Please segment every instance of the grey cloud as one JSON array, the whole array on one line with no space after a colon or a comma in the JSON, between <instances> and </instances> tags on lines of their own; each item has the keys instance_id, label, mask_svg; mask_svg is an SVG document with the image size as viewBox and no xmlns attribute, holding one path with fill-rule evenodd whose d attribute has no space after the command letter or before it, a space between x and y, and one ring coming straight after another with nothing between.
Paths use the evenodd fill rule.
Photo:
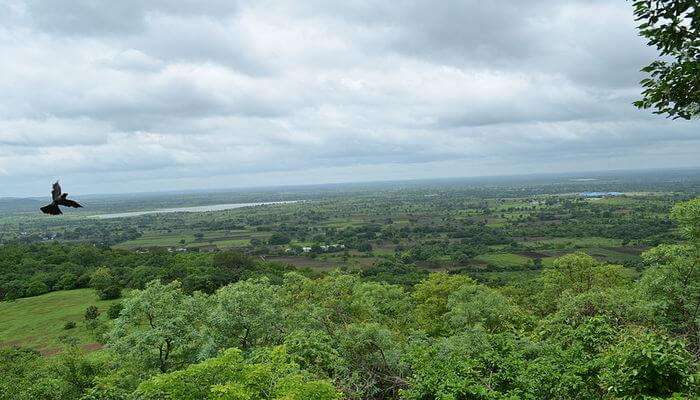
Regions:
<instances>
[{"instance_id":1,"label":"grey cloud","mask_svg":"<svg viewBox=\"0 0 700 400\"><path fill-rule=\"evenodd\" d=\"M442 2L410 0L397 7L390 3L381 4L371 1L352 1L339 3L315 2L304 11L309 14L324 12L330 19L351 20L353 24L365 25L382 35L377 51L395 51L410 56L453 65L506 70L526 70L559 74L584 83L606 86L621 86L635 84L639 79L638 69L655 53L641 44L645 41L637 37L630 4L623 2L612 2L605 0L581 0L564 2L551 0L536 0L528 1L514 0L487 2L477 0Z\"/></svg>"},{"instance_id":2,"label":"grey cloud","mask_svg":"<svg viewBox=\"0 0 700 400\"><path fill-rule=\"evenodd\" d=\"M5 56L0 68L0 170L3 189L19 193L33 192L31 186L54 178L51 166L59 162L67 168L61 173L83 191L124 190L126 180L151 190L173 185L201 187L393 178L428 177L542 171L554 168L635 167L697 165L700 148L697 122L673 122L633 108L630 103L639 95L639 68L654 56L635 32L629 3L599 0L557 1L408 1L401 4L364 0L341 2L312 1L202 2L130 1L121 2L12 0L0 6L0 51Z\"/></svg>"},{"instance_id":3,"label":"grey cloud","mask_svg":"<svg viewBox=\"0 0 700 400\"><path fill-rule=\"evenodd\" d=\"M148 73L157 72L167 65L160 59L148 55L136 49L130 48L112 55L94 61L96 65L114 69L118 71L134 71Z\"/></svg>"},{"instance_id":4,"label":"grey cloud","mask_svg":"<svg viewBox=\"0 0 700 400\"><path fill-rule=\"evenodd\" d=\"M147 28L138 36L129 41L132 46L153 57L171 62L196 62L215 63L223 65L252 76L267 75L271 73L271 68L265 60L254 57L246 42L245 33L238 28L238 23L235 18L223 19L213 19L205 15L200 16L182 15L159 15L151 18Z\"/></svg>"},{"instance_id":5,"label":"grey cloud","mask_svg":"<svg viewBox=\"0 0 700 400\"><path fill-rule=\"evenodd\" d=\"M204 15L216 17L234 14L239 7L235 0L212 0L208 1L186 0L176 2L164 0L130 0L108 1L82 0L55 0L51 1L37 0L28 0L25 4L26 12L42 30L75 36L86 35L109 35L118 36L137 33L143 31L148 25L148 19L152 14L181 15Z\"/></svg>"},{"instance_id":6,"label":"grey cloud","mask_svg":"<svg viewBox=\"0 0 700 400\"><path fill-rule=\"evenodd\" d=\"M134 33L143 29L145 25L144 16L144 9L139 6L140 1L120 1L100 2L89 0L68 0L48 1L36 0L27 2L27 12L37 25L46 31L77 35L83 34L96 35Z\"/></svg>"},{"instance_id":7,"label":"grey cloud","mask_svg":"<svg viewBox=\"0 0 700 400\"><path fill-rule=\"evenodd\" d=\"M106 132L110 131L109 125L103 123L82 118L71 120L52 118L41 120L0 120L0 145L7 146L15 146L36 148L47 147L60 147L82 145L97 145L106 143Z\"/></svg>"}]
</instances>

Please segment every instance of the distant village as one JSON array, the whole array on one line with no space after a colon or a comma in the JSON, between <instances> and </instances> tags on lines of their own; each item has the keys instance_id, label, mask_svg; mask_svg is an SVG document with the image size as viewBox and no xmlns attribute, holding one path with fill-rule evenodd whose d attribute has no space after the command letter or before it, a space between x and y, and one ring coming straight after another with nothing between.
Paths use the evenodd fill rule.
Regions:
<instances>
[{"instance_id":1,"label":"distant village","mask_svg":"<svg viewBox=\"0 0 700 400\"><path fill-rule=\"evenodd\" d=\"M584 192L580 193L581 198L582 197L589 198L599 198L616 197L624 195L624 193L620 192Z\"/></svg>"},{"instance_id":2,"label":"distant village","mask_svg":"<svg viewBox=\"0 0 700 400\"><path fill-rule=\"evenodd\" d=\"M284 249L284 253L290 255L305 254L315 254L336 252L346 250L346 244L331 244L329 245L301 246L292 246ZM165 248L166 251L172 253L197 252L215 252L221 250L217 245L203 245L202 246L190 247L169 247ZM136 253L143 254L151 252L154 248L145 247L134 250ZM157 247L155 249L163 249Z\"/></svg>"},{"instance_id":3,"label":"distant village","mask_svg":"<svg viewBox=\"0 0 700 400\"><path fill-rule=\"evenodd\" d=\"M294 247L290 247L285 249L285 253L289 254L310 253L320 253L340 251L345 249L347 247L343 244L333 244L331 245L323 245L310 247L308 246Z\"/></svg>"}]
</instances>

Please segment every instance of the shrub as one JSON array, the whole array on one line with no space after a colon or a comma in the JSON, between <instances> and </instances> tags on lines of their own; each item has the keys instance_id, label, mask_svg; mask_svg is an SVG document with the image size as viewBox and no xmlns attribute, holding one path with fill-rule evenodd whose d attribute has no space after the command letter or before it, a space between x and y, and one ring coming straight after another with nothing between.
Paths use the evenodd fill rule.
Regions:
<instances>
[{"instance_id":1,"label":"shrub","mask_svg":"<svg viewBox=\"0 0 700 400\"><path fill-rule=\"evenodd\" d=\"M110 319L114 319L118 318L120 313L124 307L122 303L115 303L111 305L110 306L107 311L107 315Z\"/></svg>"},{"instance_id":2,"label":"shrub","mask_svg":"<svg viewBox=\"0 0 700 400\"><path fill-rule=\"evenodd\" d=\"M105 267L100 267L91 275L90 284L96 291L99 298L103 300L114 299L119 298L121 294L121 289L116 279L109 268Z\"/></svg>"},{"instance_id":3,"label":"shrub","mask_svg":"<svg viewBox=\"0 0 700 400\"><path fill-rule=\"evenodd\" d=\"M117 299L122 296L121 295L121 288L117 286L111 286L98 291L98 295L101 300L110 300Z\"/></svg>"},{"instance_id":4,"label":"shrub","mask_svg":"<svg viewBox=\"0 0 700 400\"><path fill-rule=\"evenodd\" d=\"M73 329L76 327L76 323L73 321L66 321L63 327L64 330L68 330Z\"/></svg>"},{"instance_id":5,"label":"shrub","mask_svg":"<svg viewBox=\"0 0 700 400\"><path fill-rule=\"evenodd\" d=\"M684 343L653 332L637 331L632 331L622 335L619 343L609 349L603 363L604 367L601 373L602 386L614 397L621 398L666 397L678 392L684 391L692 386L694 370L692 356L685 348Z\"/></svg>"},{"instance_id":6,"label":"shrub","mask_svg":"<svg viewBox=\"0 0 700 400\"><path fill-rule=\"evenodd\" d=\"M84 318L87 321L91 321L97 319L100 314L100 313L96 306L92 305L88 307L87 307L85 311Z\"/></svg>"},{"instance_id":7,"label":"shrub","mask_svg":"<svg viewBox=\"0 0 700 400\"><path fill-rule=\"evenodd\" d=\"M49 292L48 286L42 281L38 279L35 279L26 284L24 296L29 297L41 295Z\"/></svg>"},{"instance_id":8,"label":"shrub","mask_svg":"<svg viewBox=\"0 0 700 400\"><path fill-rule=\"evenodd\" d=\"M77 288L77 282L78 278L75 274L69 273L63 273L59 278L55 286L57 290L69 290Z\"/></svg>"}]
</instances>

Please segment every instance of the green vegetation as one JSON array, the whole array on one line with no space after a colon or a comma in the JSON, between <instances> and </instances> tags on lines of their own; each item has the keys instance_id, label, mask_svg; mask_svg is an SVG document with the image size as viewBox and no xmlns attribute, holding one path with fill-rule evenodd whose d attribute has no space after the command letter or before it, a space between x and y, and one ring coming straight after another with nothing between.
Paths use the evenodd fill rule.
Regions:
<instances>
[{"instance_id":1,"label":"green vegetation","mask_svg":"<svg viewBox=\"0 0 700 400\"><path fill-rule=\"evenodd\" d=\"M506 253L488 253L475 257L475 260L482 261L490 265L501 269L520 268L527 266L530 262L530 258L516 254Z\"/></svg>"},{"instance_id":2,"label":"green vegetation","mask_svg":"<svg viewBox=\"0 0 700 400\"><path fill-rule=\"evenodd\" d=\"M670 1L648 0L635 0L634 5L635 18L640 22L639 29L640 35L647 39L649 45L656 47L660 57L641 70L650 76L640 82L644 88L643 98L634 104L640 108L653 108L657 114L664 114L670 117L689 119L700 114L700 32L700 14L696 0L676 0Z\"/></svg>"},{"instance_id":3,"label":"green vegetation","mask_svg":"<svg viewBox=\"0 0 700 400\"><path fill-rule=\"evenodd\" d=\"M610 201L558 193L541 193L546 187L533 185L530 189L499 187L476 193L457 187L439 190L427 187L373 193L356 191L334 199L218 212L126 218L122 223L177 237L192 235L193 240L255 233L240 248L195 250L186 239L183 248L152 247L126 250L122 243L109 246L71 240L38 241L14 239L0 248L0 370L0 400L40 398L98 400L173 399L614 399L630 398L673 399L698 397L700 345L700 200L693 186L677 186L678 192L630 195ZM25 221L22 229L45 229Z\"/></svg>"},{"instance_id":4,"label":"green vegetation","mask_svg":"<svg viewBox=\"0 0 700 400\"><path fill-rule=\"evenodd\" d=\"M0 302L0 347L17 346L32 347L46 354L52 354L59 351L63 345L61 337L72 337L86 349L94 349L96 340L89 326L84 323L84 315L87 307L94 306L103 314L114 301L99 301L93 289L78 289L78 290L60 291L29 298L20 299L10 302ZM74 328L66 329L68 323L74 323Z\"/></svg>"}]
</instances>

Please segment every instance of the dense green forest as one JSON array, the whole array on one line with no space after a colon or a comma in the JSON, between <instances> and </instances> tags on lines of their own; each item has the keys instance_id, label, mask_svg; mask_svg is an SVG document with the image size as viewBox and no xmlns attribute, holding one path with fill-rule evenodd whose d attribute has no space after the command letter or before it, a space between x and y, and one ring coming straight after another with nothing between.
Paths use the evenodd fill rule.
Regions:
<instances>
[{"instance_id":1,"label":"dense green forest","mask_svg":"<svg viewBox=\"0 0 700 400\"><path fill-rule=\"evenodd\" d=\"M656 195L645 203L630 197L584 200L573 197L547 197L536 203L513 200L443 202L431 195L429 204L416 195L412 201L375 203L373 207L402 210L416 219L403 234L379 229L364 237L373 248L385 240L410 238L418 246L377 256L350 246L338 254L315 250L297 257L311 262L325 256L341 257L350 263L344 268L302 268L262 257L251 247L216 252L172 251L159 247L138 251L68 242L16 243L0 246L0 292L8 305L53 291L89 288L109 305L87 306L82 317L66 321L57 349L37 349L10 344L0 351L0 399L499 399L695 398L700 392L698 362L700 354L700 198L666 206L674 196ZM499 271L496 265L476 268L469 261L486 254L514 255L539 241L542 253L555 235L567 225L561 217L546 236L519 242L514 237L527 237L544 220L525 216L565 212L591 226L643 214L636 231L608 229L626 222L613 222L597 230L597 238L575 244L558 241L557 254ZM617 264L594 252L605 238L618 240L617 246L637 247L642 253ZM296 205L252 208L251 217L290 215L324 222L325 217L306 213ZM464 254L469 247L469 259L461 266L419 263L436 255ZM348 228L326 231L316 244L331 243L366 231ZM467 218L457 221L434 217L447 210L456 214L461 209ZM481 279L483 270L506 275L504 279ZM488 219L510 220L514 212L524 216L508 224L495 224ZM371 265L351 264L353 258L374 260ZM476 214L471 209L479 209L477 220L486 219L486 223L466 222ZM298 231L287 231L290 240L299 240ZM330 204L313 204L318 213ZM241 219L239 212L224 215Z\"/></svg>"}]
</instances>

